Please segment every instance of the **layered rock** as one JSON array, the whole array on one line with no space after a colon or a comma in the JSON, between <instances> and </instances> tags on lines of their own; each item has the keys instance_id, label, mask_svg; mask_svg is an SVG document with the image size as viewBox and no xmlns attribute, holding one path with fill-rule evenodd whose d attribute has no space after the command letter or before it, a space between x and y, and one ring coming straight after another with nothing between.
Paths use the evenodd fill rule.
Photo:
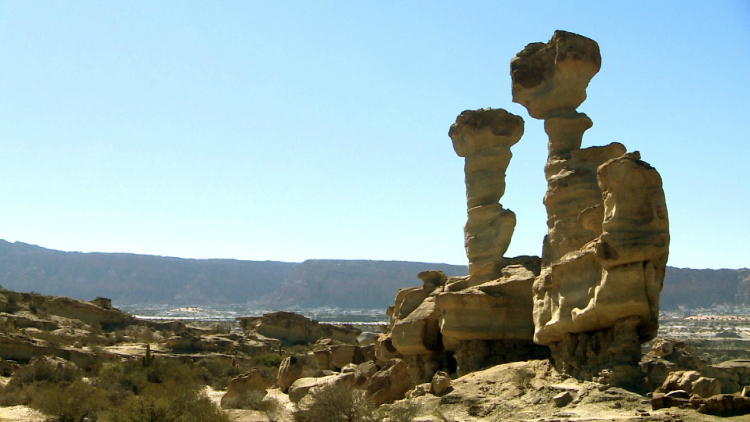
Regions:
<instances>
[{"instance_id":1,"label":"layered rock","mask_svg":"<svg viewBox=\"0 0 750 422\"><path fill-rule=\"evenodd\" d=\"M353 344L357 344L357 336L362 332L355 328L343 325L322 323L291 312L280 311L265 314L260 317L241 317L237 318L243 331L247 335L260 335L280 340L284 345L307 344L315 343L320 338L326 337L339 341Z\"/></svg>"},{"instance_id":2,"label":"layered rock","mask_svg":"<svg viewBox=\"0 0 750 422\"><path fill-rule=\"evenodd\" d=\"M501 260L509 245L516 222L515 214L498 203L505 191L505 181L506 171L512 157L510 147L519 141L523 133L523 119L500 109L483 109L474 111L468 110L461 113L449 130L455 152L461 157L465 158L465 177L468 212L468 220L464 228L466 253L469 260L469 276L474 275L478 269Z\"/></svg>"},{"instance_id":3,"label":"layered rock","mask_svg":"<svg viewBox=\"0 0 750 422\"><path fill-rule=\"evenodd\" d=\"M627 154L624 145L614 143L601 147L581 148L583 134L592 124L591 119L575 110L585 100L588 83L601 67L599 47L593 40L563 31L556 31L550 42L530 44L511 61L513 101L524 105L532 117L545 120L549 154L545 169L548 186L544 201L548 216L548 233L544 241L541 273L534 282L534 341L551 347L557 368L583 378L604 377L619 385L638 385L638 373L634 368L640 359L639 343L654 338L658 325L659 294L662 286L668 253L669 236L666 206L660 177L654 168L641 160L638 152Z\"/></svg>"},{"instance_id":4,"label":"layered rock","mask_svg":"<svg viewBox=\"0 0 750 422\"><path fill-rule=\"evenodd\" d=\"M430 382L437 371L442 370L460 375L494 364L545 356L548 351L532 343L533 330L531 286L540 269L539 257L504 258L515 224L515 214L498 203L505 190L505 174L512 155L509 147L518 142L523 132L523 119L500 109L483 109L461 113L449 131L456 153L465 159L465 176L468 220L464 228L466 253L469 261L468 276L447 278L442 272L426 271L419 274L424 286L399 290L394 305L389 310L391 332L387 339L407 365L412 380L417 384ZM398 358L380 346L380 354Z\"/></svg>"}]
</instances>

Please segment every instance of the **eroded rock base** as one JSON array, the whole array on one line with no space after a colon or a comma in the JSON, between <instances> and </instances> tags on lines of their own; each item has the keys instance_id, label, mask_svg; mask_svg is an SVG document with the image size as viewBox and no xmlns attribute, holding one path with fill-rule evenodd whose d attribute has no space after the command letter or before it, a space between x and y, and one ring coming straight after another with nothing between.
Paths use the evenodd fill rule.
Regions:
<instances>
[{"instance_id":1,"label":"eroded rock base","mask_svg":"<svg viewBox=\"0 0 750 422\"><path fill-rule=\"evenodd\" d=\"M529 340L505 340L501 341L475 340L463 341L454 355L457 367L456 373L460 376L482 369L501 364L512 362L523 361L535 359L545 359L550 357L550 353L549 348L535 344Z\"/></svg>"},{"instance_id":2,"label":"eroded rock base","mask_svg":"<svg viewBox=\"0 0 750 422\"><path fill-rule=\"evenodd\" d=\"M550 347L553 364L558 371L576 378L624 388L630 391L645 393L645 382L643 374L637 369L641 358L641 349L638 334L638 326L639 320L636 316L617 320L613 327L597 331L578 333L567 333L561 341L552 343Z\"/></svg>"}]
</instances>

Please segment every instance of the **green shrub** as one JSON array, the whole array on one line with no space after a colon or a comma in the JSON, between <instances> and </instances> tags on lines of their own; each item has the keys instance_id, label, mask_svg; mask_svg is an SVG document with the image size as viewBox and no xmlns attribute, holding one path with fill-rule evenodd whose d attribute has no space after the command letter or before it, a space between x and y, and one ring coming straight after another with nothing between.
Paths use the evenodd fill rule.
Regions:
<instances>
[{"instance_id":1,"label":"green shrub","mask_svg":"<svg viewBox=\"0 0 750 422\"><path fill-rule=\"evenodd\" d=\"M276 397L271 397L267 395L258 405L257 410L264 412L270 421L277 421L283 419L284 410L284 406Z\"/></svg>"},{"instance_id":2,"label":"green shrub","mask_svg":"<svg viewBox=\"0 0 750 422\"><path fill-rule=\"evenodd\" d=\"M51 359L36 359L28 364L20 367L15 371L8 386L17 387L34 383L45 382L56 384L60 383L65 384L69 384L81 378L81 372L75 365L65 362L58 362Z\"/></svg>"},{"instance_id":3,"label":"green shrub","mask_svg":"<svg viewBox=\"0 0 750 422\"><path fill-rule=\"evenodd\" d=\"M104 415L103 419L112 422L229 422L228 416L215 404L208 398L202 390L187 387L174 380L170 380L160 384L153 384L148 386L141 395L131 396L119 406L112 409Z\"/></svg>"},{"instance_id":4,"label":"green shrub","mask_svg":"<svg viewBox=\"0 0 750 422\"><path fill-rule=\"evenodd\" d=\"M370 400L364 397L364 392L340 385L334 384L327 384L311 390L307 397L300 402L294 416L296 422L374 422L380 420L374 412L374 406Z\"/></svg>"},{"instance_id":5,"label":"green shrub","mask_svg":"<svg viewBox=\"0 0 750 422\"><path fill-rule=\"evenodd\" d=\"M223 402L224 407L232 409L243 409L258 410L265 394L259 391L253 390L249 390L244 392L243 392L237 396L223 399L224 403Z\"/></svg>"},{"instance_id":6,"label":"green shrub","mask_svg":"<svg viewBox=\"0 0 750 422\"><path fill-rule=\"evenodd\" d=\"M46 414L54 417L55 422L77 422L96 419L96 415L109 404L103 392L90 385L81 379L67 386L60 384L46 384L38 388L29 406Z\"/></svg>"},{"instance_id":7,"label":"green shrub","mask_svg":"<svg viewBox=\"0 0 750 422\"><path fill-rule=\"evenodd\" d=\"M283 358L280 354L272 353L264 353L253 357L251 361L254 366L261 366L274 367L278 368Z\"/></svg>"},{"instance_id":8,"label":"green shrub","mask_svg":"<svg viewBox=\"0 0 750 422\"><path fill-rule=\"evenodd\" d=\"M202 359L198 364L203 370L202 374L206 384L210 385L214 390L225 390L232 379L241 373L239 366L234 363L234 360L225 358L215 357L204 359Z\"/></svg>"}]
</instances>

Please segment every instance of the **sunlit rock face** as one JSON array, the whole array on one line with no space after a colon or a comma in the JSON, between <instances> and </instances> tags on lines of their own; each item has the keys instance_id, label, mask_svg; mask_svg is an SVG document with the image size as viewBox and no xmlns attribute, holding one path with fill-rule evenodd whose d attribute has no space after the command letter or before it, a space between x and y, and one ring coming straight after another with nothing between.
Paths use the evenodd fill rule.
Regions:
<instances>
[{"instance_id":1,"label":"sunlit rock face","mask_svg":"<svg viewBox=\"0 0 750 422\"><path fill-rule=\"evenodd\" d=\"M543 200L547 213L548 232L543 240L542 256L505 257L516 222L515 214L498 203L505 192L505 175L512 156L510 148L519 141L524 130L524 120L499 108L463 111L449 130L455 152L465 159L467 222L464 229L469 275L449 278L437 271L419 273L424 286L399 290L394 306L389 308L391 332L379 340L379 356L402 356L414 383L427 383L438 369L461 375L494 364L545 357L550 353L557 369L576 377L637 389L644 384L638 368L640 344L654 337L658 327L659 296L665 273L669 242L667 210L660 176L655 169L618 143L581 149L583 133L592 126L591 118L575 110L586 98L588 84L601 67L599 47L595 41L570 32L556 31L549 43L531 43L511 61L513 101L524 105L532 117L543 120L548 139L548 158L543 171L548 184Z\"/></svg>"},{"instance_id":2,"label":"sunlit rock face","mask_svg":"<svg viewBox=\"0 0 750 422\"><path fill-rule=\"evenodd\" d=\"M469 260L469 276L473 275L482 267L500 260L508 249L516 222L515 214L498 203L505 191L505 181L506 171L512 157L510 148L519 141L523 133L524 123L521 118L501 109L482 109L473 111L468 110L461 113L449 130L454 149L459 156L465 158L465 176L468 219L464 229L466 254Z\"/></svg>"},{"instance_id":3,"label":"sunlit rock face","mask_svg":"<svg viewBox=\"0 0 750 422\"><path fill-rule=\"evenodd\" d=\"M575 110L586 98L586 89L589 82L602 66L598 43L590 39L573 33L557 30L548 43L530 43L511 60L511 68L513 101L526 107L531 117L545 120L551 113L563 110Z\"/></svg>"},{"instance_id":4,"label":"sunlit rock face","mask_svg":"<svg viewBox=\"0 0 750 422\"><path fill-rule=\"evenodd\" d=\"M638 344L654 337L658 327L659 294L662 286L668 253L669 238L667 210L660 176L654 168L641 160L638 152L628 153L622 144L614 143L601 147L580 148L583 134L593 124L587 116L574 110L585 100L588 83L601 67L599 48L595 41L572 33L556 31L549 43L531 43L510 62L513 84L513 101L524 105L533 118L544 119L548 142L548 159L544 169L548 185L544 200L548 216L548 233L544 240L541 273L533 283L535 342L550 346L557 366L575 376L594 378L604 372L618 385L637 384L638 371L631 371L640 354ZM589 350L581 356L579 350Z\"/></svg>"},{"instance_id":5,"label":"sunlit rock face","mask_svg":"<svg viewBox=\"0 0 750 422\"><path fill-rule=\"evenodd\" d=\"M533 344L534 324L532 317L533 304L531 287L540 270L540 259L536 257L504 258L516 223L514 212L504 208L499 202L505 192L505 175L512 156L510 148L519 141L523 133L523 119L501 109L464 110L448 131L456 154L465 158L465 177L468 220L464 228L466 253L469 261L469 276L446 278L434 271L418 274L424 283L422 287L399 290L391 314L390 344L403 356L415 383L428 382L438 369L461 375L494 364L547 356L547 350Z\"/></svg>"}]
</instances>

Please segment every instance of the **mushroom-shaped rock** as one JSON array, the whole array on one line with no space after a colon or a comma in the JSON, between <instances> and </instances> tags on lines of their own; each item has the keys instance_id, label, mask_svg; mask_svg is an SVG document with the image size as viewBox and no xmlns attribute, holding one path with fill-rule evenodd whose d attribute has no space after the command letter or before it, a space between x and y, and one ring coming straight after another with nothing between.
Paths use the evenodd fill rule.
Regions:
<instances>
[{"instance_id":1,"label":"mushroom-shaped rock","mask_svg":"<svg viewBox=\"0 0 750 422\"><path fill-rule=\"evenodd\" d=\"M601 57L598 44L592 40L577 34L557 30L548 43L530 43L511 60L511 69L513 101L526 107L531 116L538 119L546 119L551 112L559 110L575 110L586 98L586 89L590 81L601 67Z\"/></svg>"},{"instance_id":2,"label":"mushroom-shaped rock","mask_svg":"<svg viewBox=\"0 0 750 422\"><path fill-rule=\"evenodd\" d=\"M509 148L518 142L523 134L524 126L523 119L502 109L481 109L476 111L468 110L461 113L457 118L455 123L450 127L449 134L453 142L454 149L459 156L465 158L465 178L467 193L467 203L469 208L481 205L497 203L504 194L505 186L505 173L512 156Z\"/></svg>"}]
</instances>

